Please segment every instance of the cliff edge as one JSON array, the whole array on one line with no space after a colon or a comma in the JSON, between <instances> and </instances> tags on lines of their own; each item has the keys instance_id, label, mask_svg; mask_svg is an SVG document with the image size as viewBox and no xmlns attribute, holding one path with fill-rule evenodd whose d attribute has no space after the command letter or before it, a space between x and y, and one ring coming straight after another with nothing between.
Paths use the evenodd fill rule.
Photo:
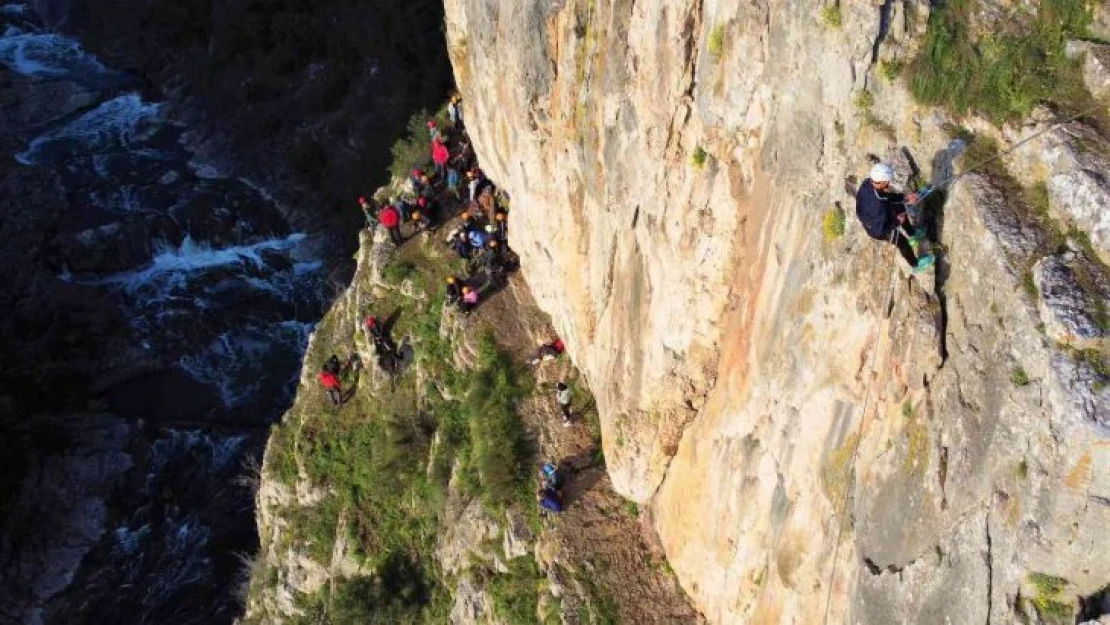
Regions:
<instances>
[{"instance_id":1,"label":"cliff edge","mask_svg":"<svg viewBox=\"0 0 1110 625\"><path fill-rule=\"evenodd\" d=\"M1078 40L1106 31L1105 9L1070 1L1047 2L1032 11L989 0L966 0L931 9L928 2L843 1L819 7L784 1L681 0L660 5L610 0L446 0L448 47L482 165L512 196L511 229L529 287L596 394L609 473L617 491L647 507L679 581L711 622L896 622L1009 623L1020 617L1047 622L1103 615L1110 568L1097 540L1110 524L1110 393L1107 389L1106 158L1103 45ZM892 247L869 239L854 218L851 192L867 174L869 154L894 163L904 185L914 170L938 185L967 172L930 198L930 230L942 254L934 275L909 277Z\"/></svg>"}]
</instances>

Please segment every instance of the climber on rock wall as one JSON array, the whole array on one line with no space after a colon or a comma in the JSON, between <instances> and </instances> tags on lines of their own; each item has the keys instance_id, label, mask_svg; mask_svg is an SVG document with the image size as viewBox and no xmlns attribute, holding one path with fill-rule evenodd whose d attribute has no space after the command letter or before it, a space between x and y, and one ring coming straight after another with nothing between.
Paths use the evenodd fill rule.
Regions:
<instances>
[{"instance_id":1,"label":"climber on rock wall","mask_svg":"<svg viewBox=\"0 0 1110 625\"><path fill-rule=\"evenodd\" d=\"M895 171L888 163L878 163L872 167L869 177L862 182L856 194L856 214L868 235L874 239L893 243L898 249L901 255L914 271L921 271L932 265L935 259L931 254L918 259L909 240L901 226L910 226L905 204L912 204L918 201L917 193L904 194L893 192L890 187Z\"/></svg>"}]
</instances>

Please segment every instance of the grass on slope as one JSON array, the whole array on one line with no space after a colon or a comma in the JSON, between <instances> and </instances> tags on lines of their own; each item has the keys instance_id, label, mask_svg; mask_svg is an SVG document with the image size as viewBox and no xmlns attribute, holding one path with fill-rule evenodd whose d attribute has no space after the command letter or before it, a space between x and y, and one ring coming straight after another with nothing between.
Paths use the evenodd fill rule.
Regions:
<instances>
[{"instance_id":1,"label":"grass on slope","mask_svg":"<svg viewBox=\"0 0 1110 625\"><path fill-rule=\"evenodd\" d=\"M289 416L271 432L267 477L289 485L298 479L298 458L309 482L328 494L313 507L290 507L281 514L289 526L284 538L295 548L327 566L343 519L354 554L377 573L373 577L350 579L325 587L314 596L303 598L306 622L318 622L322 613L330 623L395 623L444 621L450 608L449 588L436 569L434 550L442 528L449 479L455 471L462 494L479 498L495 516L512 505L521 505L526 515L534 515L530 477L534 454L516 410L520 400L533 391L531 376L499 349L491 335L460 338L477 345L477 364L472 370L458 369L453 360L454 346L439 334L443 305L442 284L447 274L460 272L457 263L438 253L433 242L414 241L406 245L382 273L392 285L359 316L373 312L381 318L400 312L393 330L394 339L411 338L417 363L397 379L393 391L386 385L370 388L370 374L376 363L365 363L356 394L338 411L332 408L315 383L301 388ZM333 352L344 358L357 343L366 346L366 338L352 319L340 318L342 311L336 308L321 323L306 362L311 370L318 370ZM399 284L406 280L416 296L402 294ZM513 599L505 605L518 612L521 599ZM372 292L369 284L361 286L364 298ZM507 588L517 583L509 579L497 583Z\"/></svg>"},{"instance_id":2,"label":"grass on slope","mask_svg":"<svg viewBox=\"0 0 1110 625\"><path fill-rule=\"evenodd\" d=\"M1068 59L1064 50L1067 40L1085 37L1092 18L1084 0L1042 0L1034 13L1018 10L996 24L979 26L985 31L980 35L972 31L978 0L948 0L933 9L929 18L925 41L919 54L908 66L908 84L915 99L923 104L943 106L958 114L978 113L997 123L1018 119L1028 114L1037 103L1048 102L1065 105L1074 110L1089 107L1090 96L1084 91L1076 62Z\"/></svg>"}]
</instances>

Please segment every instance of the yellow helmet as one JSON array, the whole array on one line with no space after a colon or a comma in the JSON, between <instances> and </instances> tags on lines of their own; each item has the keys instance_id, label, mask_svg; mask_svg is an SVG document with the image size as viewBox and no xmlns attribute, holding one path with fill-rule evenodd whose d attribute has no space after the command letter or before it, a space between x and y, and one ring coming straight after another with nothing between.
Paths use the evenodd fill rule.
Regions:
<instances>
[{"instance_id":1,"label":"yellow helmet","mask_svg":"<svg viewBox=\"0 0 1110 625\"><path fill-rule=\"evenodd\" d=\"M457 279L453 276L448 276L445 281L449 284L455 284Z\"/></svg>"},{"instance_id":2,"label":"yellow helmet","mask_svg":"<svg viewBox=\"0 0 1110 625\"><path fill-rule=\"evenodd\" d=\"M412 214L412 220L419 220L420 218L420 213L415 211Z\"/></svg>"},{"instance_id":3,"label":"yellow helmet","mask_svg":"<svg viewBox=\"0 0 1110 625\"><path fill-rule=\"evenodd\" d=\"M471 291L470 287L466 286L465 285L462 289L462 292L465 294L470 292Z\"/></svg>"},{"instance_id":4,"label":"yellow helmet","mask_svg":"<svg viewBox=\"0 0 1110 625\"><path fill-rule=\"evenodd\" d=\"M489 247L491 248L495 248L498 246L498 242L496 240L493 240L489 241Z\"/></svg>"}]
</instances>

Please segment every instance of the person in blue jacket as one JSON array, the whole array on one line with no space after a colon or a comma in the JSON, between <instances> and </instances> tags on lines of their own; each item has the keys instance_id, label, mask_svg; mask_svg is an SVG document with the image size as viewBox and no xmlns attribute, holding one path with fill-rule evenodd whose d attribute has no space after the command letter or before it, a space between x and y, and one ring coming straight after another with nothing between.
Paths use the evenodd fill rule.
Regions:
<instances>
[{"instance_id":1,"label":"person in blue jacket","mask_svg":"<svg viewBox=\"0 0 1110 625\"><path fill-rule=\"evenodd\" d=\"M907 202L911 204L918 202L918 197L916 193L906 195L894 192L890 187L895 172L889 164L879 162L871 170L869 178L863 181L856 194L856 213L864 229L871 238L892 243L897 247L901 255L913 270L920 271L932 264L933 259L931 255L918 259L905 233L905 228L899 226L910 227L906 207Z\"/></svg>"}]
</instances>

